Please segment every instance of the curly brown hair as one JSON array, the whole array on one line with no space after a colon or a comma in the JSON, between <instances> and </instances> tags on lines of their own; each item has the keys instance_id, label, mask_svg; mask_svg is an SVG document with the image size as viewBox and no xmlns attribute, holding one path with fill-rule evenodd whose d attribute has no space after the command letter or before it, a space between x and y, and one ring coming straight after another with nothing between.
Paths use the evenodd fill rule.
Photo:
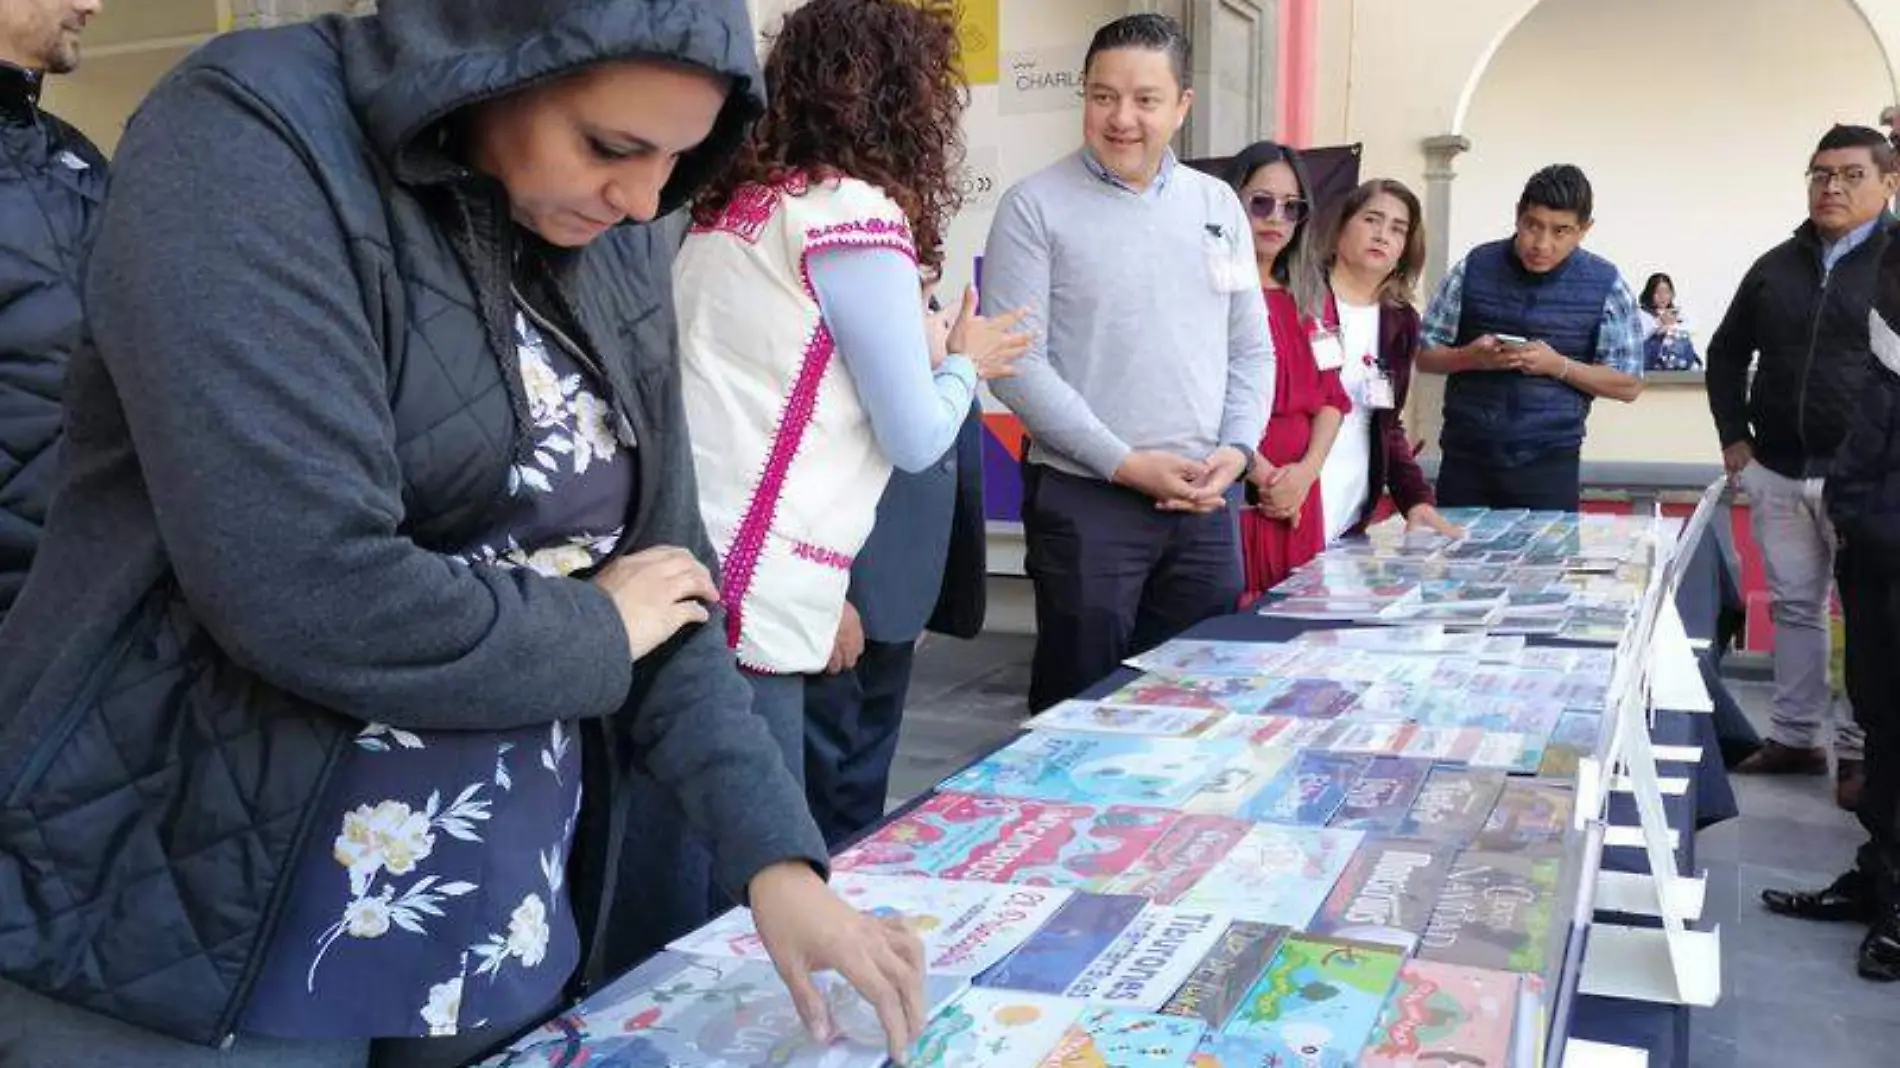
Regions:
<instances>
[{"instance_id":1,"label":"curly brown hair","mask_svg":"<svg viewBox=\"0 0 1900 1068\"><path fill-rule=\"evenodd\" d=\"M800 175L816 180L848 176L881 188L908 216L920 263L933 268L942 265L944 231L962 201L954 173L964 157L960 120L969 92L961 65L953 0L810 0L787 16L763 64L768 103L764 116L729 163L704 186L692 206L695 222L712 226L741 188L753 184L776 185Z\"/></svg>"}]
</instances>

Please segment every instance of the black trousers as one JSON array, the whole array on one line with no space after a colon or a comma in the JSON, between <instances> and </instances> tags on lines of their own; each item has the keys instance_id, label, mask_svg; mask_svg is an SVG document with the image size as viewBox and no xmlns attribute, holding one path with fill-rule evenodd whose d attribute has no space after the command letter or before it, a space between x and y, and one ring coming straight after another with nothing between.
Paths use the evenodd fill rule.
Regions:
<instances>
[{"instance_id":1,"label":"black trousers","mask_svg":"<svg viewBox=\"0 0 1900 1068\"><path fill-rule=\"evenodd\" d=\"M1095 479L1074 476L1026 462L1023 515L1027 545L1026 568L1034 586L1038 631L1029 697L1032 712L1074 697L1116 670L1125 658L1165 642L1200 621L1235 610L1243 585L1236 521L1231 508L1205 516L1160 512L1146 495Z\"/></svg>"},{"instance_id":2,"label":"black trousers","mask_svg":"<svg viewBox=\"0 0 1900 1068\"><path fill-rule=\"evenodd\" d=\"M1863 559L1849 545L1837 558L1836 574L1846 630L1845 661L1846 686L1856 720L1865 731L1864 782L1857 814L1870 839L1858 854L1858 868L1871 879L1888 908L1900 908L1900 581L1899 562Z\"/></svg>"},{"instance_id":3,"label":"black trousers","mask_svg":"<svg viewBox=\"0 0 1900 1068\"><path fill-rule=\"evenodd\" d=\"M914 661L915 643L868 642L855 668L835 676L815 675L805 677L804 757L806 797L828 845L834 850L882 818Z\"/></svg>"},{"instance_id":4,"label":"black trousers","mask_svg":"<svg viewBox=\"0 0 1900 1068\"><path fill-rule=\"evenodd\" d=\"M1467 457L1446 456L1442 462L1435 490L1439 507L1478 507L1496 509L1526 509L1536 511L1579 511L1581 496L1579 447L1546 452L1525 463L1509 466L1494 465Z\"/></svg>"}]
</instances>

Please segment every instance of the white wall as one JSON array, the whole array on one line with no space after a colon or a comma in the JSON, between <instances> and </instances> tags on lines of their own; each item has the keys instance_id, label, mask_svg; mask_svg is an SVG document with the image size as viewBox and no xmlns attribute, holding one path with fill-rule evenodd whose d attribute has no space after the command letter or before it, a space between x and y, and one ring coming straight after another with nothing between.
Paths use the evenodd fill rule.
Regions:
<instances>
[{"instance_id":1,"label":"white wall","mask_svg":"<svg viewBox=\"0 0 1900 1068\"><path fill-rule=\"evenodd\" d=\"M1805 218L1804 168L1815 141L1833 122L1871 123L1891 94L1886 62L1872 33L1848 0L1723 0L1721 34L1710 33L1708 0L1545 0L1505 39L1472 98L1463 131L1474 147L1459 160L1450 232L1454 257L1472 245L1508 234L1523 180L1544 164L1569 161L1585 168L1595 188L1597 224L1586 246L1616 262L1634 288L1657 269L1672 274L1699 341L1705 344L1748 264ZM1717 448L1701 390L1658 390L1633 410L1602 402L1586 453L1592 459L1710 459Z\"/></svg>"}]
</instances>

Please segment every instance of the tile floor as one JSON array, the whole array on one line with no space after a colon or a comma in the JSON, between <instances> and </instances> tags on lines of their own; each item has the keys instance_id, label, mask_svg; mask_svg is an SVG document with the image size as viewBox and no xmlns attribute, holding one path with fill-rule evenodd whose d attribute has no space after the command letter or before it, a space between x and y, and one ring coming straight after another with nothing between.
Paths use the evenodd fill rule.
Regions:
<instances>
[{"instance_id":1,"label":"tile floor","mask_svg":"<svg viewBox=\"0 0 1900 1068\"><path fill-rule=\"evenodd\" d=\"M1693 1015L1689 1068L1889 1068L1900 1063L1900 987L1870 984L1855 977L1851 963L1860 933L1849 927L1807 923L1769 915L1759 904L1759 890L1769 886L1822 886L1847 864L1861 837L1857 824L1832 804L1831 779L1784 780L1736 778L1742 816L1699 835L1698 859L1709 875L1708 915L1723 927L1724 999L1719 1006ZM1031 638L992 633L969 643L933 639L921 650L891 788L893 802L918 794L1009 737L1024 716ZM1734 681L1731 688L1760 726L1765 726L1768 689L1765 683Z\"/></svg>"}]
</instances>

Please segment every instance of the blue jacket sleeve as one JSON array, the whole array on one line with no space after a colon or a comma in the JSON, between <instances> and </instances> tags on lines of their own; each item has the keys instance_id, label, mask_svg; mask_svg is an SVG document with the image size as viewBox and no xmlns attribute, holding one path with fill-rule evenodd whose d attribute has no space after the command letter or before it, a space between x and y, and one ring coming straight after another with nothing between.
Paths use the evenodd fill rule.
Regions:
<instances>
[{"instance_id":1,"label":"blue jacket sleeve","mask_svg":"<svg viewBox=\"0 0 1900 1068\"><path fill-rule=\"evenodd\" d=\"M823 316L868 413L879 445L893 465L908 473L919 473L938 461L951 446L975 395L976 373L970 361L956 355L932 372L917 271L911 260L895 250L876 248L842 248L822 251L811 258L810 271Z\"/></svg>"}]
</instances>

